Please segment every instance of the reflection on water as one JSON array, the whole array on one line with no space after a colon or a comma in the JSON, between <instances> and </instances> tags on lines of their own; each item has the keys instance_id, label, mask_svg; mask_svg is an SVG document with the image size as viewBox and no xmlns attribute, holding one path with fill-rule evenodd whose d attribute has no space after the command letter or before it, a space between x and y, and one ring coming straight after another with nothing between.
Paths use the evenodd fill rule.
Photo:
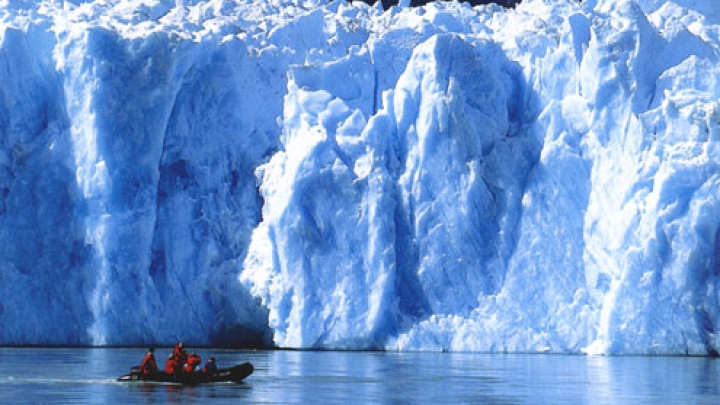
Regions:
<instances>
[{"instance_id":1,"label":"reflection on water","mask_svg":"<svg viewBox=\"0 0 720 405\"><path fill-rule=\"evenodd\" d=\"M253 381L252 399L259 401L264 399L274 403L338 403L356 400L364 402L381 404L424 403L475 403L488 401L494 403L517 403L513 393L497 391L494 387L501 380L491 374L492 367L487 366L481 357L463 355L433 354L310 352L274 352L268 365L274 368L272 381L262 384L258 381Z\"/></svg>"},{"instance_id":2,"label":"reflection on water","mask_svg":"<svg viewBox=\"0 0 720 405\"><path fill-rule=\"evenodd\" d=\"M115 378L128 372L130 367L141 360L146 349L32 349L0 348L0 404L52 403L136 403L147 404L200 402L204 403L285 404L371 403L376 404L484 404L720 404L720 360L700 358L665 357L599 357L544 355L499 355L456 353L403 353L199 350L203 356L215 356L222 367L250 360L255 366L255 373L242 384L218 384L187 387L169 385L116 382ZM156 350L158 358L163 358L166 348Z\"/></svg>"},{"instance_id":3,"label":"reflection on water","mask_svg":"<svg viewBox=\"0 0 720 405\"><path fill-rule=\"evenodd\" d=\"M678 404L715 403L720 397L718 360L706 358L670 357L589 357L587 371L590 381L588 387L589 397L586 403L610 404L635 402L639 400L645 403L674 403Z\"/></svg>"}]
</instances>

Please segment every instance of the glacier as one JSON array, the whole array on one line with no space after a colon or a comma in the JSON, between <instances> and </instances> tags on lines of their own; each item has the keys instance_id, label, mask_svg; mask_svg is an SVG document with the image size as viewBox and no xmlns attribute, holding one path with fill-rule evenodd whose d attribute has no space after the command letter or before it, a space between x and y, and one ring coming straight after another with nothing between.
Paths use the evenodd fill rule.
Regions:
<instances>
[{"instance_id":1,"label":"glacier","mask_svg":"<svg viewBox=\"0 0 720 405\"><path fill-rule=\"evenodd\" d=\"M391 8L341 0L219 0L45 1L0 0L0 345L127 346L183 342L198 346L556 353L705 355L717 353L720 301L720 5L700 0L526 0L512 9L442 0L413 8L407 0Z\"/></svg>"}]
</instances>

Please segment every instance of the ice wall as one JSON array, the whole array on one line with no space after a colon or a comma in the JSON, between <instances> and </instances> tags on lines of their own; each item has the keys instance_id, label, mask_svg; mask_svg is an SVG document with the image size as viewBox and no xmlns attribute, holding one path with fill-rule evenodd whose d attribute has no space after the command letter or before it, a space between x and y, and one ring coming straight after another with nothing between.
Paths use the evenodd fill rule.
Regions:
<instances>
[{"instance_id":1,"label":"ice wall","mask_svg":"<svg viewBox=\"0 0 720 405\"><path fill-rule=\"evenodd\" d=\"M276 146L277 118L283 100L274 90L284 86L284 78L273 74L272 56L266 57L268 66L257 67L245 42L221 43L225 33L215 26L205 30L200 26L206 13L213 21L216 4L192 9L177 8L174 3L132 4L121 2L46 9L14 10L18 15L4 29L2 49L7 55L2 88L4 141L3 296L0 314L5 325L0 336L3 343L121 345L185 341L191 344L259 345L268 342L266 312L236 281L239 264L247 248L248 235L258 222L261 203L255 188L254 167ZM30 305L21 304L31 296Z\"/></svg>"},{"instance_id":2,"label":"ice wall","mask_svg":"<svg viewBox=\"0 0 720 405\"><path fill-rule=\"evenodd\" d=\"M381 107L368 119L366 104L344 93L347 86L306 73L291 75L285 106L283 149L261 171L265 214L254 236L241 280L269 306L277 344L294 347L352 347L359 336L365 343L359 346L409 350L453 350L612 353L711 353L716 349L717 301L716 238L718 227L714 130L716 80L711 61L717 60L716 10L704 3L602 2L526 2L514 12L449 4L386 13L387 32L368 41L368 48L311 70L328 73L357 59L353 73L364 72L366 51L378 74L375 103ZM376 172L381 185L375 201L365 198L366 176ZM371 302L388 302L384 317L371 316ZM361 265L377 282L373 284L354 276ZM378 233L368 235L368 221L378 221ZM376 255L378 242L388 247L383 256ZM311 177L299 168L324 174ZM388 62L388 46L396 51Z\"/></svg>"},{"instance_id":3,"label":"ice wall","mask_svg":"<svg viewBox=\"0 0 720 405\"><path fill-rule=\"evenodd\" d=\"M129 345L180 341L206 345L277 345L287 347L547 352L707 354L717 348L720 209L718 205L718 54L720 9L703 1L528 0L514 10L449 2L388 9L341 1L139 1L2 3L0 13L0 344Z\"/></svg>"}]
</instances>

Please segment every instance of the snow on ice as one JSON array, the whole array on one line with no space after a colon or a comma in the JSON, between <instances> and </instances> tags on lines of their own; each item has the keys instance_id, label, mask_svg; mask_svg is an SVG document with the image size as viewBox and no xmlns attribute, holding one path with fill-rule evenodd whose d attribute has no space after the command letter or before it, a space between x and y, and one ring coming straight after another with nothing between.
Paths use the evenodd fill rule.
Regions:
<instances>
[{"instance_id":1,"label":"snow on ice","mask_svg":"<svg viewBox=\"0 0 720 405\"><path fill-rule=\"evenodd\" d=\"M526 0L514 9L449 1L388 8L341 0L197 1L151 0L83 2L2 0L0 12L0 344L115 345L162 344L181 340L192 344L315 348L619 354L709 354L717 349L716 327L720 327L720 68L720 7L701 0Z\"/></svg>"}]
</instances>

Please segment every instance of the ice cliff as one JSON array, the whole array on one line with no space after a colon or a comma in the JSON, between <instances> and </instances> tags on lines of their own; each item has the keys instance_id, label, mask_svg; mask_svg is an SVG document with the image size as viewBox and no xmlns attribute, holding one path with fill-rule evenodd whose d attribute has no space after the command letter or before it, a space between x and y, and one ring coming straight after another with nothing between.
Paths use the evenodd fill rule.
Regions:
<instances>
[{"instance_id":1,"label":"ice cliff","mask_svg":"<svg viewBox=\"0 0 720 405\"><path fill-rule=\"evenodd\" d=\"M700 0L527 0L514 9L447 2L389 8L339 0L199 1L144 0L81 2L0 0L0 330L0 344L117 345L165 344L180 340L196 345L273 345L277 347L615 354L707 354L717 349L720 321L720 5Z\"/></svg>"}]
</instances>

